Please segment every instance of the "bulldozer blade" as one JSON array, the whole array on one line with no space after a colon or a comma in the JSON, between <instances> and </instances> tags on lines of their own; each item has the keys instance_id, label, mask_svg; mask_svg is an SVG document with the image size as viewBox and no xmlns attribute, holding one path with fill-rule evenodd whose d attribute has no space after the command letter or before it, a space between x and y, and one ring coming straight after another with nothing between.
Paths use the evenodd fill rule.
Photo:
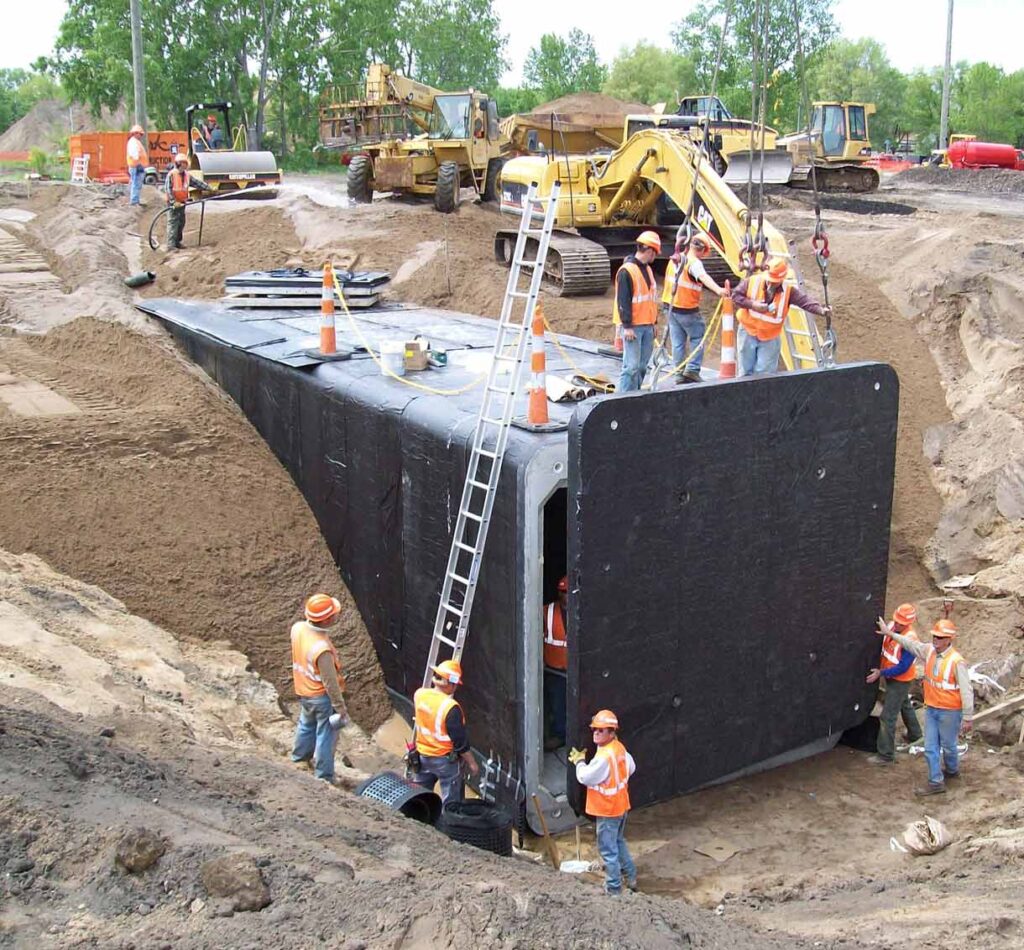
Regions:
<instances>
[{"instance_id":1,"label":"bulldozer blade","mask_svg":"<svg viewBox=\"0 0 1024 950\"><path fill-rule=\"evenodd\" d=\"M789 182L792 172L792 159L788 152L777 150L765 152L755 151L752 158L749 152L734 153L727 158L728 164L723 180L729 184L735 184L751 180L756 183L761 182L762 155L763 153L763 179L765 184L785 184Z\"/></svg>"}]
</instances>

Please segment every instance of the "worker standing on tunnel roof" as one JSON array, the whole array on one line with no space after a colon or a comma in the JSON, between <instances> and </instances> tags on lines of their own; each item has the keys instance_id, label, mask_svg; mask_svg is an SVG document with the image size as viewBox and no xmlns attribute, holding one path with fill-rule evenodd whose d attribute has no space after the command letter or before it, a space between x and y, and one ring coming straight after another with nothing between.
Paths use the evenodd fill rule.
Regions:
<instances>
[{"instance_id":1,"label":"worker standing on tunnel roof","mask_svg":"<svg viewBox=\"0 0 1024 950\"><path fill-rule=\"evenodd\" d=\"M887 765L895 763L895 746L897 721L901 714L906 729L908 742L914 743L922 737L922 731L909 697L910 686L915 677L914 656L912 651L903 649L890 635L883 639L879 668L872 668L866 678L866 683L875 683L882 679L886 685L875 754L867 760L873 764ZM913 604L906 603L899 606L894 612L889 631L917 639L917 635L912 626L917 619L917 611Z\"/></svg>"},{"instance_id":2,"label":"worker standing on tunnel roof","mask_svg":"<svg viewBox=\"0 0 1024 950\"><path fill-rule=\"evenodd\" d=\"M661 248L660 237L655 231L643 231L637 238L635 252L626 258L616 276L613 312L613 323L620 324L623 342L623 361L617 392L621 393L639 390L652 355L654 334L658 313L656 281L651 266Z\"/></svg>"},{"instance_id":3,"label":"worker standing on tunnel roof","mask_svg":"<svg viewBox=\"0 0 1024 950\"><path fill-rule=\"evenodd\" d=\"M587 787L586 812L595 818L598 849L605 866L605 892L614 895L621 893L623 877L629 890L636 890L637 871L624 837L625 827L630 805L628 783L635 770L635 762L617 736L618 719L612 710L600 710L592 718L593 740L598 749L590 764L585 762L585 752L574 748L570 751L569 761L575 765L577 782Z\"/></svg>"},{"instance_id":4,"label":"worker standing on tunnel roof","mask_svg":"<svg viewBox=\"0 0 1024 950\"><path fill-rule=\"evenodd\" d=\"M315 776L330 782L334 777L334 758L339 729L351 724L343 694L344 682L337 652L327 632L340 618L341 604L337 599L321 593L307 599L304 610L305 619L294 624L290 632L294 689L300 700L301 709L291 756L293 763L312 762Z\"/></svg>"},{"instance_id":5,"label":"worker standing on tunnel roof","mask_svg":"<svg viewBox=\"0 0 1024 950\"><path fill-rule=\"evenodd\" d=\"M419 688L414 695L416 751L419 755L419 766L413 778L414 783L430 788L440 782L442 804L463 799L463 786L461 766L464 762L473 776L479 775L479 767L470 749L462 707L454 698L454 693L463 680L461 665L457 660L446 660L433 667L432 686Z\"/></svg>"},{"instance_id":6,"label":"worker standing on tunnel roof","mask_svg":"<svg viewBox=\"0 0 1024 950\"><path fill-rule=\"evenodd\" d=\"M974 709L973 689L965 660L952 645L957 633L955 624L949 619L938 619L931 630L931 644L924 644L906 635L891 631L880 617L877 634L892 639L924 661L925 739L925 757L929 772L927 785L914 791L916 795L923 796L945 793L947 779L954 780L959 777L959 751L957 745L958 736L970 732Z\"/></svg>"},{"instance_id":7,"label":"worker standing on tunnel roof","mask_svg":"<svg viewBox=\"0 0 1024 950\"><path fill-rule=\"evenodd\" d=\"M790 307L795 306L816 315L825 315L831 312L798 286L789 275L789 266L785 259L775 258L770 261L766 272L755 273L741 281L732 292L732 298L737 308L736 317L739 324L737 353L739 376L773 372L777 370L781 348L781 334Z\"/></svg>"}]
</instances>

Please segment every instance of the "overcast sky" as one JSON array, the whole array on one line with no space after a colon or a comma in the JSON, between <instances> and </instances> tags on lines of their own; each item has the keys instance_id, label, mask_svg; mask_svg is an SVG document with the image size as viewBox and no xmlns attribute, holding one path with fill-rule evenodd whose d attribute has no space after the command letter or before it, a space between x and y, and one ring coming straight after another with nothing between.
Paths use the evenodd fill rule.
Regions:
<instances>
[{"instance_id":1,"label":"overcast sky","mask_svg":"<svg viewBox=\"0 0 1024 950\"><path fill-rule=\"evenodd\" d=\"M512 86L520 83L523 60L542 32L566 33L575 26L592 35L601 61L608 64L621 48L644 40L668 47L671 24L686 15L696 4L691 0L670 4L671 16L662 26L651 6L638 16L622 15L623 6L603 0L589 4L571 3L553 4L548 0L493 0L509 40L507 54L512 65L503 82ZM870 36L883 44L893 65L903 71L943 65L947 0L838 0L835 11L843 35L851 40ZM953 60L987 61L1009 72L1024 68L1024 44L1020 40L1024 16L1024 0L955 0ZM65 0L33 0L19 18L9 17L8 27L0 33L0 67L24 67L51 50L66 4Z\"/></svg>"}]
</instances>

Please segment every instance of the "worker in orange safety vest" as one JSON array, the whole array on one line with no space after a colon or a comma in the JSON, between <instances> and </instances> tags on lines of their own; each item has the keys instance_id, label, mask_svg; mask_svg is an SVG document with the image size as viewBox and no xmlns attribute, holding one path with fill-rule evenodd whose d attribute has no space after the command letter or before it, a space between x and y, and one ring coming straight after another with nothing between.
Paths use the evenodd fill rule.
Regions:
<instances>
[{"instance_id":1,"label":"worker in orange safety vest","mask_svg":"<svg viewBox=\"0 0 1024 950\"><path fill-rule=\"evenodd\" d=\"M141 205L141 191L144 181L146 168L149 163L148 151L143 143L145 132L141 125L137 124L132 126L126 146L126 160L130 181L129 204L135 206Z\"/></svg>"},{"instance_id":2,"label":"worker in orange safety vest","mask_svg":"<svg viewBox=\"0 0 1024 950\"><path fill-rule=\"evenodd\" d=\"M637 871L625 840L625 828L630 805L628 786L630 778L635 771L635 761L617 737L619 725L617 717L611 710L599 710L590 722L597 751L589 764L585 760L585 752L574 748L569 752L569 761L575 766L577 782L587 787L585 811L596 819L596 833L598 849L605 867L605 892L614 895L621 893L623 879L630 890L636 890Z\"/></svg>"},{"instance_id":3,"label":"worker in orange safety vest","mask_svg":"<svg viewBox=\"0 0 1024 950\"><path fill-rule=\"evenodd\" d=\"M165 181L165 193L169 209L167 213L167 237L166 246L168 251L183 248L182 239L185 220L185 206L189 199L189 189L194 188L207 192L213 191L206 183L190 174L188 169L189 159L187 153L179 152L167 174Z\"/></svg>"},{"instance_id":4,"label":"worker in orange safety vest","mask_svg":"<svg viewBox=\"0 0 1024 950\"><path fill-rule=\"evenodd\" d=\"M544 606L544 645L543 649L544 665L544 698L545 726L550 720L550 729L545 741L545 750L552 751L565 745L565 710L567 655L567 633L566 614L568 598L568 577L563 577L558 581L556 600Z\"/></svg>"},{"instance_id":5,"label":"worker in orange safety vest","mask_svg":"<svg viewBox=\"0 0 1024 950\"><path fill-rule=\"evenodd\" d=\"M442 803L461 800L463 794L462 765L466 766L474 777L479 774L479 767L470 748L462 707L454 698L454 693L463 680L461 664L455 660L446 660L433 667L432 686L419 688L414 695L415 750L418 754L418 764L412 781L429 789L439 782Z\"/></svg>"},{"instance_id":6,"label":"worker in orange safety vest","mask_svg":"<svg viewBox=\"0 0 1024 950\"><path fill-rule=\"evenodd\" d=\"M897 720L901 715L906 729L907 741L911 743L918 741L923 734L909 695L910 686L915 678L914 653L903 649L890 635L883 639L879 667L871 669L865 680L869 684L882 680L886 685L875 754L867 760L873 764L884 765L894 764ZM914 604L904 603L894 611L890 631L918 639L912 626L918 616Z\"/></svg>"},{"instance_id":7,"label":"worker in orange safety vest","mask_svg":"<svg viewBox=\"0 0 1024 950\"><path fill-rule=\"evenodd\" d=\"M304 619L294 624L290 630L293 684L300 703L300 713L291 758L295 763L311 763L316 777L329 781L334 781L334 759L339 730L351 723L343 693L344 683L341 664L336 649L327 632L340 618L341 604L337 599L320 592L308 598L304 608Z\"/></svg>"},{"instance_id":8,"label":"worker in orange safety vest","mask_svg":"<svg viewBox=\"0 0 1024 950\"><path fill-rule=\"evenodd\" d=\"M789 277L789 266L786 260L777 258L770 261L767 272L758 272L741 281L732 292L732 299L737 308L736 319L738 324L737 351L739 376L774 372L778 367L782 340L781 335L790 307L794 306L816 315L823 315L832 312L795 284L795 280Z\"/></svg>"},{"instance_id":9,"label":"worker in orange safety vest","mask_svg":"<svg viewBox=\"0 0 1024 950\"><path fill-rule=\"evenodd\" d=\"M728 296L726 290L711 278L702 262L709 257L712 247L711 239L702 233L691 237L683 257L679 251L671 257L667 266L662 297L662 303L667 319L667 331L671 341L675 377L677 384L700 382L700 372L705 348L701 345L706 332L706 324L699 309L705 287L720 297ZM683 366L688 349L690 357Z\"/></svg>"},{"instance_id":10,"label":"worker in orange safety vest","mask_svg":"<svg viewBox=\"0 0 1024 950\"><path fill-rule=\"evenodd\" d=\"M623 343L623 362L617 392L639 391L653 352L654 333L658 317L657 286L651 265L662 248L658 232L648 230L641 233L636 240L636 251L625 259L615 277L615 301L613 307L613 324L620 325Z\"/></svg>"},{"instance_id":11,"label":"worker in orange safety vest","mask_svg":"<svg viewBox=\"0 0 1024 950\"><path fill-rule=\"evenodd\" d=\"M946 792L946 781L959 778L959 763L958 736L970 733L974 710L973 689L966 661L952 645L957 633L955 624L950 619L939 619L931 629L931 644L921 643L912 637L892 632L880 617L877 633L889 637L924 661L925 741L925 757L929 772L927 785L914 790L920 796L939 794Z\"/></svg>"}]
</instances>

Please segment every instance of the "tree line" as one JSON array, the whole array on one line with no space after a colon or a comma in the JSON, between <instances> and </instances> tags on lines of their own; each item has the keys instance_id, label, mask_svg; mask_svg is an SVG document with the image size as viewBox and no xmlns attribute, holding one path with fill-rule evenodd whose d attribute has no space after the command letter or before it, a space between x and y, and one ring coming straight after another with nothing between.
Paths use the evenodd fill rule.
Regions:
<instances>
[{"instance_id":1,"label":"tree line","mask_svg":"<svg viewBox=\"0 0 1024 950\"><path fill-rule=\"evenodd\" d=\"M623 50L607 65L600 62L591 36L580 29L542 35L526 57L521 85L503 88L498 82L508 67L505 38L490 0L193 0L142 0L147 102L151 125L180 128L187 103L222 98L232 101L254 140L282 155L308 156L317 139L318 98L327 85L358 81L371 61L382 61L423 82L444 89L476 88L494 94L502 115L525 111L570 93L591 91L638 103L664 103L670 112L680 96L715 91L737 117L758 116L762 104L752 89L765 85L764 120L782 131L792 131L804 120L803 81L811 99L844 99L876 103L870 136L876 147L909 132L923 155L936 145L942 86L941 68L903 73L891 65L882 46L874 40L840 38L832 11L835 0L802 0L800 33L806 66L801 69L791 7L754 0L702 0L693 12L672 26L665 48L644 42ZM97 109L132 102L131 51L128 0L69 0L52 56L36 61L32 71L0 70L0 131L17 118L41 83L59 81L67 97ZM972 132L984 139L1024 146L1024 69L1009 74L987 63L958 63L953 72L950 131Z\"/></svg>"}]
</instances>

